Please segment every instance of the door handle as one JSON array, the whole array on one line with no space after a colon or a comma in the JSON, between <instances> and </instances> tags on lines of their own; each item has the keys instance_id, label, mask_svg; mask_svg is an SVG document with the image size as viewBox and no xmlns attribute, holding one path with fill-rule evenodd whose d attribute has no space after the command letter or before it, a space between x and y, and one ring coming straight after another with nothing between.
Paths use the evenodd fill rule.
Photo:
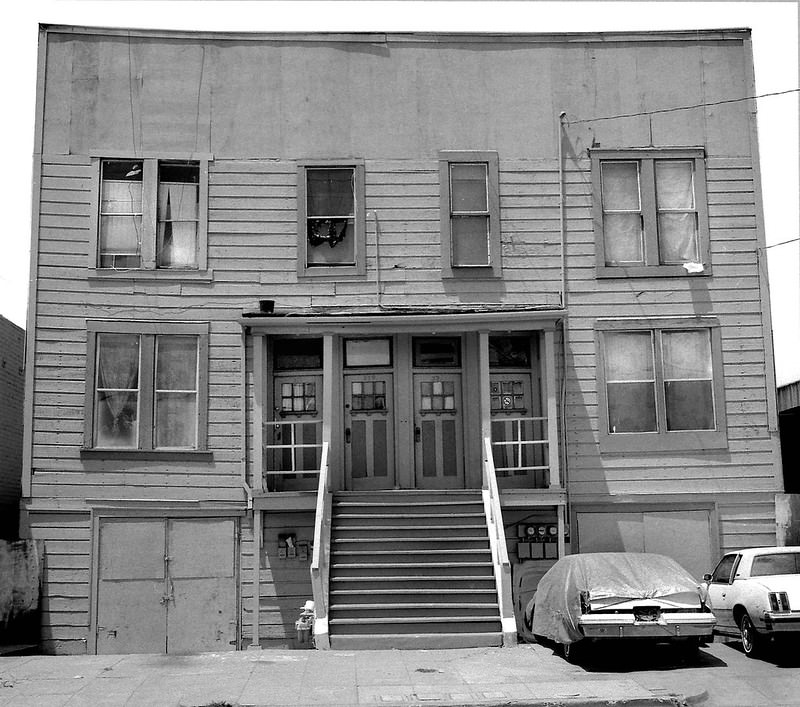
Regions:
<instances>
[{"instance_id":1,"label":"door handle","mask_svg":"<svg viewBox=\"0 0 800 707\"><path fill-rule=\"evenodd\" d=\"M415 426L414 429L414 433L415 443L419 443L421 440L421 430L419 426Z\"/></svg>"},{"instance_id":2,"label":"door handle","mask_svg":"<svg viewBox=\"0 0 800 707\"><path fill-rule=\"evenodd\" d=\"M345 428L345 443L348 444L351 442L351 430L348 426L348 428Z\"/></svg>"}]
</instances>

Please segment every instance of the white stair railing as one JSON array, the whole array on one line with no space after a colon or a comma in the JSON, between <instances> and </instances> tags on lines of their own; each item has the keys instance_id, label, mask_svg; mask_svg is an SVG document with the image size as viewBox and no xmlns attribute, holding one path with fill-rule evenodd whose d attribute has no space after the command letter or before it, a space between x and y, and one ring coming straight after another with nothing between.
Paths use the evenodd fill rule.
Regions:
<instances>
[{"instance_id":1,"label":"white stair railing","mask_svg":"<svg viewBox=\"0 0 800 707\"><path fill-rule=\"evenodd\" d=\"M314 633L316 649L330 649L328 625L328 602L330 563L330 543L332 496L330 485L328 454L328 442L323 442L322 449L316 503L312 560L310 571L315 609Z\"/></svg>"},{"instance_id":2,"label":"white stair railing","mask_svg":"<svg viewBox=\"0 0 800 707\"><path fill-rule=\"evenodd\" d=\"M513 606L511 566L508 554L499 493L493 459L491 437L484 437L482 493L486 517L497 591L503 637L503 645L514 645L517 641L516 623Z\"/></svg>"}]
</instances>

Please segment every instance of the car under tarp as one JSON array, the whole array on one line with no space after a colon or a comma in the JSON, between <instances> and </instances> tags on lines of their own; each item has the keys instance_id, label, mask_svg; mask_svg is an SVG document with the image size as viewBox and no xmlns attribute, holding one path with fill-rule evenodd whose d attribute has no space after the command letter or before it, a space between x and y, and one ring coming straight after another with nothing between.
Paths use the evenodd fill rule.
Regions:
<instances>
[{"instance_id":1,"label":"car under tarp","mask_svg":"<svg viewBox=\"0 0 800 707\"><path fill-rule=\"evenodd\" d=\"M674 560L666 556L650 553L606 552L578 554L567 556L558 561L540 580L536 593L527 608L527 625L532 626L532 633L562 644L575 643L584 637L577 624L582 615L581 596L583 592L585 604L600 602L606 607L634 600L646 600L687 607L690 597L694 607L699 608L698 584L688 572Z\"/></svg>"}]
</instances>

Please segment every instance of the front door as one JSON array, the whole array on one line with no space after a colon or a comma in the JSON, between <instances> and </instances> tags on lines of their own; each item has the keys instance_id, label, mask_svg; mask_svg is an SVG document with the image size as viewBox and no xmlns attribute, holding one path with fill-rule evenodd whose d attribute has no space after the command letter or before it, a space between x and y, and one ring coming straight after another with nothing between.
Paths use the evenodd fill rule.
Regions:
<instances>
[{"instance_id":1,"label":"front door","mask_svg":"<svg viewBox=\"0 0 800 707\"><path fill-rule=\"evenodd\" d=\"M180 653L236 650L236 521L228 518L115 518L101 520L99 528L99 555L97 563L96 653L101 654L146 653Z\"/></svg>"},{"instance_id":2,"label":"front door","mask_svg":"<svg viewBox=\"0 0 800 707\"><path fill-rule=\"evenodd\" d=\"M389 489L395 488L393 375L388 373L356 373L344 376L344 408L345 464L349 488L353 490Z\"/></svg>"},{"instance_id":3,"label":"front door","mask_svg":"<svg viewBox=\"0 0 800 707\"><path fill-rule=\"evenodd\" d=\"M437 489L446 488L463 488L464 471L461 390L461 373L415 373L413 377L414 399L414 453L417 488Z\"/></svg>"}]
</instances>

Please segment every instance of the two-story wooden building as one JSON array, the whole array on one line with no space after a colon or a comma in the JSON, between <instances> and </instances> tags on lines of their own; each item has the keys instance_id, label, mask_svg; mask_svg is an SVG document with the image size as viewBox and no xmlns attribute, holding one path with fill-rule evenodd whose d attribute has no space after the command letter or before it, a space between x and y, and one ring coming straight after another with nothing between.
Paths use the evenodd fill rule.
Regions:
<instances>
[{"instance_id":1,"label":"two-story wooden building","mask_svg":"<svg viewBox=\"0 0 800 707\"><path fill-rule=\"evenodd\" d=\"M24 532L45 542L44 647L64 653L216 650L289 644L303 603L315 599L317 647L494 645L514 640L521 609L539 577L560 553L617 549L665 552L699 575L729 548L775 543L775 496L781 486L759 176L749 30L575 34L292 34L202 33L43 26L40 34L24 479Z\"/></svg>"}]
</instances>

